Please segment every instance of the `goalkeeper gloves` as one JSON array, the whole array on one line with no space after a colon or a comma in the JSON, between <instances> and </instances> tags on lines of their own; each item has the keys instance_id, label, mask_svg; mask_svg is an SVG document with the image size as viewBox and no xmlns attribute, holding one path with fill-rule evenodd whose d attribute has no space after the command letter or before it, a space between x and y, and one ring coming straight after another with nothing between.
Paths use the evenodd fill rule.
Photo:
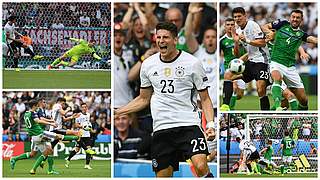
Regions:
<instances>
[{"instance_id":1,"label":"goalkeeper gloves","mask_svg":"<svg viewBox=\"0 0 320 180\"><path fill-rule=\"evenodd\" d=\"M95 53L93 53L93 57L98 60L99 60L103 59Z\"/></svg>"}]
</instances>

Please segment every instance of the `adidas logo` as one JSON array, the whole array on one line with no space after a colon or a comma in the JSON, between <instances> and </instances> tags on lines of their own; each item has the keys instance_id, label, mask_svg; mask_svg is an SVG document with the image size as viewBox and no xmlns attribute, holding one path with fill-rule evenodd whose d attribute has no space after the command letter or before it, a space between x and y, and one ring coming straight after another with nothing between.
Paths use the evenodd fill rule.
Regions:
<instances>
[{"instance_id":1,"label":"adidas logo","mask_svg":"<svg viewBox=\"0 0 320 180\"><path fill-rule=\"evenodd\" d=\"M153 76L159 76L156 70L153 74Z\"/></svg>"}]
</instances>

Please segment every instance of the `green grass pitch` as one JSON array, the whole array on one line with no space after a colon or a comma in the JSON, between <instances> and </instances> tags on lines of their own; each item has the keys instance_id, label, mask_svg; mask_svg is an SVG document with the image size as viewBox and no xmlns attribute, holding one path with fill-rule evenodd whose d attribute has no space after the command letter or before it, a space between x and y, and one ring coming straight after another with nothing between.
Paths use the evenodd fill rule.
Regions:
<instances>
[{"instance_id":1,"label":"green grass pitch","mask_svg":"<svg viewBox=\"0 0 320 180\"><path fill-rule=\"evenodd\" d=\"M315 178L317 177L317 173L316 172L314 173L295 173L285 174L282 176L281 174L267 175L269 174L255 175L250 175L240 174L236 174L220 173L220 177L231 178L277 178L275 179L282 178Z\"/></svg>"},{"instance_id":2,"label":"green grass pitch","mask_svg":"<svg viewBox=\"0 0 320 180\"><path fill-rule=\"evenodd\" d=\"M65 160L61 159L54 159L54 166L55 170L61 174L55 175L47 175L47 162L43 170L39 166L35 175L30 175L29 172L33 165L36 159L29 159L27 160L21 160L17 162L14 170L11 170L8 160L3 160L3 177L24 177L28 178L37 177L47 177L45 178L53 177L51 178L60 177L92 177L90 178L100 177L111 178L111 160L93 160L91 163L92 170L84 169L85 160L72 160L68 169L64 165Z\"/></svg>"},{"instance_id":3,"label":"green grass pitch","mask_svg":"<svg viewBox=\"0 0 320 180\"><path fill-rule=\"evenodd\" d=\"M260 110L260 105L259 98L258 96L254 96L250 95L251 96L245 96L241 99L236 101L235 111L236 110ZM309 110L317 110L317 96L313 95L308 95L307 94L309 103L308 101ZM269 96L270 105L272 106L273 101L271 96ZM222 104L222 97L220 97L220 101Z\"/></svg>"},{"instance_id":4,"label":"green grass pitch","mask_svg":"<svg viewBox=\"0 0 320 180\"><path fill-rule=\"evenodd\" d=\"M98 89L111 89L111 71L82 71L72 70L64 71L54 70L48 71L50 70L38 71L28 71L22 70L18 71L10 70L3 70L3 88L6 89L51 89L49 88L58 89L67 88L74 89L78 89L82 88L87 89L87 88Z\"/></svg>"}]
</instances>

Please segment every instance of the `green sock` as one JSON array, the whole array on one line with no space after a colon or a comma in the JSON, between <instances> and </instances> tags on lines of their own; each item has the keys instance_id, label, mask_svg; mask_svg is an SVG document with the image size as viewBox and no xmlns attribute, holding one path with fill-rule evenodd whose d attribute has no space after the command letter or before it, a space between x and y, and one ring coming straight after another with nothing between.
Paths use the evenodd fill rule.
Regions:
<instances>
[{"instance_id":1,"label":"green sock","mask_svg":"<svg viewBox=\"0 0 320 180\"><path fill-rule=\"evenodd\" d=\"M53 166L54 162L53 157L52 155L49 155L47 159L48 161L48 170L49 172L53 170Z\"/></svg>"},{"instance_id":2,"label":"green sock","mask_svg":"<svg viewBox=\"0 0 320 180\"><path fill-rule=\"evenodd\" d=\"M24 159L29 159L30 157L30 153L28 152L26 153L24 153L18 156L13 157L14 160L16 161Z\"/></svg>"},{"instance_id":3,"label":"green sock","mask_svg":"<svg viewBox=\"0 0 320 180\"><path fill-rule=\"evenodd\" d=\"M60 64L64 66L69 66L69 62L61 61Z\"/></svg>"},{"instance_id":4,"label":"green sock","mask_svg":"<svg viewBox=\"0 0 320 180\"><path fill-rule=\"evenodd\" d=\"M39 156L34 164L32 169L35 170L39 167L41 163L45 158L45 157L46 156L43 155Z\"/></svg>"},{"instance_id":5,"label":"green sock","mask_svg":"<svg viewBox=\"0 0 320 180\"><path fill-rule=\"evenodd\" d=\"M293 99L289 100L289 101L291 109L292 110L298 110L298 101L296 99Z\"/></svg>"},{"instance_id":6,"label":"green sock","mask_svg":"<svg viewBox=\"0 0 320 180\"><path fill-rule=\"evenodd\" d=\"M281 86L280 85L281 81L279 82L280 81L275 81L273 85L272 86L272 97L274 101L274 105L273 106L275 109L281 106L282 92Z\"/></svg>"},{"instance_id":7,"label":"green sock","mask_svg":"<svg viewBox=\"0 0 320 180\"><path fill-rule=\"evenodd\" d=\"M298 106L298 110L308 110L308 106L301 105L299 102Z\"/></svg>"},{"instance_id":8,"label":"green sock","mask_svg":"<svg viewBox=\"0 0 320 180\"><path fill-rule=\"evenodd\" d=\"M230 105L229 103L230 109L230 110L234 110L236 103L237 97L238 96L234 93L231 98L230 101Z\"/></svg>"},{"instance_id":9,"label":"green sock","mask_svg":"<svg viewBox=\"0 0 320 180\"><path fill-rule=\"evenodd\" d=\"M55 66L62 61L60 60L62 59L58 58L56 59L55 59L53 63L52 62L51 66Z\"/></svg>"},{"instance_id":10,"label":"green sock","mask_svg":"<svg viewBox=\"0 0 320 180\"><path fill-rule=\"evenodd\" d=\"M66 135L65 135L62 140L68 141L77 140L80 138L78 136Z\"/></svg>"}]
</instances>

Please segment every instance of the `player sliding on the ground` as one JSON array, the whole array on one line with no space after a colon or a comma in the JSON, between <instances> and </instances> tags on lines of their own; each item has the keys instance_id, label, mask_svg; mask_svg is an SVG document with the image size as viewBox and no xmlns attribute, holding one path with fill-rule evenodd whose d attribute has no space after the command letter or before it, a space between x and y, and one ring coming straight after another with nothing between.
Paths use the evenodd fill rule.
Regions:
<instances>
[{"instance_id":1,"label":"player sliding on the ground","mask_svg":"<svg viewBox=\"0 0 320 180\"><path fill-rule=\"evenodd\" d=\"M63 55L56 59L55 59L53 63L49 65L49 69L53 68L57 68L60 66L66 66L71 67L75 65L78 61L81 56L85 55L90 54L97 60L101 60L102 58L96 54L95 50L94 49L95 41L93 40L91 40L88 42L83 39L79 39L67 37L65 37L65 39L70 40L74 42L77 42L78 44L74 46L69 50L63 54ZM69 57L72 60L69 62L64 61L64 60Z\"/></svg>"}]
</instances>

